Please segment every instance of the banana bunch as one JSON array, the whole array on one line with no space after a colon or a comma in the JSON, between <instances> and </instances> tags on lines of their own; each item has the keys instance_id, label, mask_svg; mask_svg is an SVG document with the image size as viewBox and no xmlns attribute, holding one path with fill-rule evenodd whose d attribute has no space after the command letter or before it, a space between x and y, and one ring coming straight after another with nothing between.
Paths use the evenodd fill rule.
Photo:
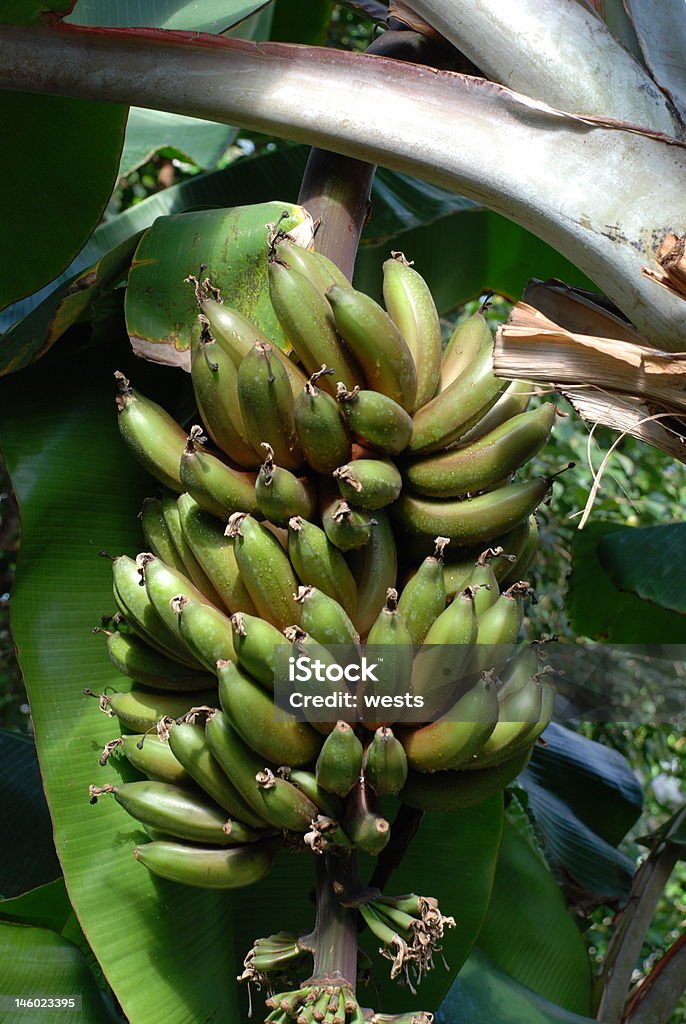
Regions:
<instances>
[{"instance_id":1,"label":"banana bunch","mask_svg":"<svg viewBox=\"0 0 686 1024\"><path fill-rule=\"evenodd\" d=\"M101 765L117 750L139 774L139 781L90 787L91 801L110 794L143 828L151 841L137 845L134 855L149 871L182 884L216 888L243 887L263 880L283 847L323 852L356 848L377 856L389 842L388 797L425 811L468 807L501 790L520 773L551 717L554 690L535 650L515 651L528 585L521 582L538 548L535 509L550 493L551 479L512 482L513 474L545 444L556 412L550 403L528 412L529 388L520 381L507 386L492 374L492 336L481 311L459 325L443 350L439 319L427 285L400 253L383 266L385 309L351 286L332 262L279 236L273 241L269 273L270 300L292 349L286 354L242 315L225 305L208 280L194 283L200 314L191 328L191 376L200 420L187 431L117 372L119 429L127 445L163 489L145 501L140 517L147 551L112 559L115 612L98 627L116 669L133 681L125 691L99 696L101 710L118 720L125 734L106 744ZM358 722L302 720L275 711L273 691L279 647L334 665L337 644L360 653L363 642L385 649L374 693L389 695L405 690L428 709L422 724L407 724L388 705L378 705ZM377 897L358 909L397 974L412 967L418 979L432 964L432 950L451 922L429 900ZM314 984L270 998L270 1020L357 1022L364 1018L349 988ZM246 973L299 964L306 952L292 936L279 935L248 954Z\"/></svg>"}]
</instances>

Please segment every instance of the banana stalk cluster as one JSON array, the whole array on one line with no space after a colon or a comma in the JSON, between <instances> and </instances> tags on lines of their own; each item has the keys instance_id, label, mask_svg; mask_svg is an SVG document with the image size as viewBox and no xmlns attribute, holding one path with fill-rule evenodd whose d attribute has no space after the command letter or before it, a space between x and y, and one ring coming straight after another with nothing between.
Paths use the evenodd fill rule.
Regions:
<instances>
[{"instance_id":1,"label":"banana stalk cluster","mask_svg":"<svg viewBox=\"0 0 686 1024\"><path fill-rule=\"evenodd\" d=\"M552 712L553 690L533 649L507 658L520 630L527 585L520 582L537 550L534 510L550 493L550 479L512 482L512 475L545 444L555 416L550 403L527 412L528 387L519 381L507 387L492 374L492 337L481 311L459 325L443 351L439 319L427 285L400 253L383 264L385 309L351 286L331 261L278 236L273 242L269 274L270 300L293 350L286 355L238 312L225 305L209 281L193 280L200 312L191 334L191 374L201 423L186 431L118 373L118 423L125 442L165 491L145 501L141 517L147 552L113 558L115 614L102 628L112 663L135 682L130 690L100 698L102 711L117 717L126 734L106 745L102 763L118 749L143 776L140 781L91 788L92 800L108 792L147 830L151 841L135 848L136 858L154 874L191 886L233 888L260 882L283 847L321 852L347 847L379 855L392 833L380 800L390 796L421 810L465 808L504 788L521 771ZM470 669L474 682L455 705L425 724L319 722L274 715L275 657L280 645L295 645L312 657L331 660L330 645L358 646L363 642L386 646L380 692L407 688L436 702L437 679ZM377 899L360 910L398 974L413 964L419 977L431 964L432 950L450 923L430 901ZM348 990L316 985L272 998L270 1020L359 1021L362 1013ZM277 965L303 956L291 940L269 952ZM466 664L454 665L460 647Z\"/></svg>"}]
</instances>

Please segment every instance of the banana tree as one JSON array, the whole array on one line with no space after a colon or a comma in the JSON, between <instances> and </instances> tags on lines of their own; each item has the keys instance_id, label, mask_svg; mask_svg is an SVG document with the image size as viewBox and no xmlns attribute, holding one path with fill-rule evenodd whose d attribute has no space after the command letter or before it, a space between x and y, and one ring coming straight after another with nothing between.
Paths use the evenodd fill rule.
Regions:
<instances>
[{"instance_id":1,"label":"banana tree","mask_svg":"<svg viewBox=\"0 0 686 1024\"><path fill-rule=\"evenodd\" d=\"M151 224L156 215L214 203L234 207L274 198L269 167L257 186L251 168L235 182L189 183L177 207L148 199L110 232L107 222L92 235L115 177L129 104L259 131L342 155L322 175L313 156L301 195L322 223L323 248L350 270L355 251L344 240L365 215L372 163L398 175L379 179L378 201L397 206L411 174L436 187L434 198L478 246L480 230L531 232L565 257L608 295L648 341L669 352L684 348L684 298L645 274L667 234L684 232L682 94L679 80L660 80L659 36L674 36L681 26L678 5L643 5L620 23L637 56L631 57L593 7L579 2L509 5L417 2L389 13L414 25L421 45L427 25L480 69L478 78L383 56L229 39L222 30L266 5L233 3L231 17L173 11L152 30L126 18L107 26L101 6L81 1L65 21L64 5L12 4L0 32L0 76L18 160L26 133L41 123L59 147L71 206L58 217L54 193L28 181L27 190L47 202L20 204L4 189L12 265L3 273L5 303L23 299L66 270L67 278L3 339L5 373L36 361L64 335L64 340L34 368L4 386L3 446L22 507L24 545L12 623L30 694L42 766L67 887L91 948L130 1021L239 1015L233 971L255 934L288 916L290 928L309 926L308 877L282 865L257 895L214 898L144 880L107 831L126 828L116 807L104 809L99 829L79 790L92 779L93 747L110 733L72 683L76 674L91 688L104 689L113 679L98 650L82 641L94 607L108 610L109 567L94 568L93 546L119 551L141 547L135 517L148 483L120 445L111 417L103 417L111 360L82 333L88 320L108 335L124 371L133 365L121 324L121 284L127 280L126 331L138 353L161 364L187 363L187 342L176 329L185 305L173 252L195 236L201 222L209 226L198 262L216 253L238 223L242 234L239 258L254 262L262 243L250 247L251 213L201 211ZM442 1012L446 1021L466 1016L475 998L495 1016L515 1012L520 1020L588 1019L593 1014L588 961L556 887L521 821L504 820L501 797L470 810L434 819L408 849L393 884L410 890L427 859L442 870L436 895L459 910L459 930L445 935L451 973L424 983L417 1006L434 1009L465 959L468 965ZM624 812L612 827L578 825L579 860L591 849L615 881L593 879L597 894L614 901L626 894L630 867L614 849L639 810L625 768L598 764L596 782L627 797ZM514 295L524 284L490 256L459 286L443 281L444 309L507 278L502 290ZM512 890L527 886L533 903L522 943L505 949L498 932L522 907L512 904ZM182 382L136 366L136 377L169 407L189 402ZM269 313L228 274L222 285L269 332ZM149 257L161 265L161 316L148 318ZM88 147L94 171L88 188L75 189L75 163ZM29 909L6 916L7 949L17 949L16 920L35 925ZM574 276L572 267L545 250L543 275ZM623 1000L614 993L602 1005L603 1020L619 1019ZM551 943L555 968L534 964L531 950ZM389 1010L408 1005L380 981ZM305 162L293 149L291 173L296 184ZM627 985L626 964L613 975L615 990ZM480 204L514 222L491 221ZM468 275L473 255L458 256ZM514 994L509 975L527 987ZM575 40L574 62L565 50Z\"/></svg>"}]
</instances>

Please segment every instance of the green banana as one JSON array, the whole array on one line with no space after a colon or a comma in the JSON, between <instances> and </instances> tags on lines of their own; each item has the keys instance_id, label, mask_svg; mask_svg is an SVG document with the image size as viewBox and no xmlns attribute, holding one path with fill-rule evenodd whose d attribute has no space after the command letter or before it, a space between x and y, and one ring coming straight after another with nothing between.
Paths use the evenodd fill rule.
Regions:
<instances>
[{"instance_id":1,"label":"green banana","mask_svg":"<svg viewBox=\"0 0 686 1024\"><path fill-rule=\"evenodd\" d=\"M530 759L532 748L526 748L507 760L495 766L471 771L446 771L437 776L410 770L407 782L399 797L402 802L417 809L442 812L467 808L482 802L503 790L521 774Z\"/></svg>"},{"instance_id":2,"label":"green banana","mask_svg":"<svg viewBox=\"0 0 686 1024\"><path fill-rule=\"evenodd\" d=\"M220 518L227 519L234 511L259 512L255 492L255 474L236 470L205 449L202 428L196 425L192 427L181 456L180 471L182 486L203 509Z\"/></svg>"},{"instance_id":3,"label":"green banana","mask_svg":"<svg viewBox=\"0 0 686 1024\"><path fill-rule=\"evenodd\" d=\"M304 792L285 779L276 775L268 768L257 774L256 779L259 793L263 801L265 818L275 827L301 833L308 831L312 822L319 816L319 808Z\"/></svg>"},{"instance_id":4,"label":"green banana","mask_svg":"<svg viewBox=\"0 0 686 1024\"><path fill-rule=\"evenodd\" d=\"M373 624L384 604L387 590L396 585L398 565L398 559L395 539L388 516L382 509L375 513L376 524L368 544L352 554L352 565L358 589L357 598L357 610L350 616L361 636L365 636Z\"/></svg>"},{"instance_id":5,"label":"green banana","mask_svg":"<svg viewBox=\"0 0 686 1024\"><path fill-rule=\"evenodd\" d=\"M284 366L274 355L274 347L266 343L258 342L242 361L238 373L238 391L241 410L249 435L256 445L264 441L271 445L277 464L287 469L296 469L303 464L303 455L295 428L294 411L294 395Z\"/></svg>"},{"instance_id":6,"label":"green banana","mask_svg":"<svg viewBox=\"0 0 686 1024\"><path fill-rule=\"evenodd\" d=\"M470 444L409 461L403 468L403 476L411 488L420 494L432 497L448 498L486 490L513 473L540 450L548 439L555 415L555 406L549 402L530 412L522 413Z\"/></svg>"},{"instance_id":7,"label":"green banana","mask_svg":"<svg viewBox=\"0 0 686 1024\"><path fill-rule=\"evenodd\" d=\"M340 407L334 398L316 385L321 377L331 373L331 369L323 365L320 369L314 373L295 399L294 417L297 434L306 461L311 468L323 475L329 475L340 465L351 457L351 442Z\"/></svg>"},{"instance_id":8,"label":"green banana","mask_svg":"<svg viewBox=\"0 0 686 1024\"><path fill-rule=\"evenodd\" d=\"M439 534L446 536L459 545L470 545L491 540L500 534L511 529L526 519L546 498L550 491L551 481L547 478L538 478L531 481L512 484L466 500L444 500L419 497L405 491L392 507L394 516L401 527L409 533L433 536Z\"/></svg>"},{"instance_id":9,"label":"green banana","mask_svg":"<svg viewBox=\"0 0 686 1024\"><path fill-rule=\"evenodd\" d=\"M415 362L417 377L417 389L415 407L420 408L433 398L438 386L441 368L442 340L440 320L430 291L425 281L412 267L402 253L396 252L383 265L383 296L387 311L407 345Z\"/></svg>"},{"instance_id":10,"label":"green banana","mask_svg":"<svg viewBox=\"0 0 686 1024\"><path fill-rule=\"evenodd\" d=\"M142 583L141 576L136 562L127 556L118 556L112 562L115 601L128 626L136 632L147 642L157 650L186 665L199 667L182 642L164 623L156 611Z\"/></svg>"},{"instance_id":11,"label":"green banana","mask_svg":"<svg viewBox=\"0 0 686 1024\"><path fill-rule=\"evenodd\" d=\"M532 385L529 381L513 380L489 411L468 431L460 439L460 444L466 444L484 436L507 421L525 412L529 405L532 395Z\"/></svg>"},{"instance_id":12,"label":"green banana","mask_svg":"<svg viewBox=\"0 0 686 1024\"><path fill-rule=\"evenodd\" d=\"M203 604L180 593L170 601L171 612L178 616L178 625L181 638L185 643L189 650L208 671L215 673L217 660L236 660L236 654L233 644L230 620L217 608L207 604Z\"/></svg>"},{"instance_id":13,"label":"green banana","mask_svg":"<svg viewBox=\"0 0 686 1024\"><path fill-rule=\"evenodd\" d=\"M353 788L346 799L343 827L345 833L355 845L365 852L373 856L378 855L387 844L390 838L390 826L388 821L382 817L377 799L364 781L360 779Z\"/></svg>"},{"instance_id":14,"label":"green banana","mask_svg":"<svg viewBox=\"0 0 686 1024\"><path fill-rule=\"evenodd\" d=\"M529 645L518 651L507 663L500 674L499 679L498 697L499 701L516 693L529 683L532 677L541 671L541 659L539 653L539 644Z\"/></svg>"},{"instance_id":15,"label":"green banana","mask_svg":"<svg viewBox=\"0 0 686 1024\"><path fill-rule=\"evenodd\" d=\"M361 775L364 751L362 744L351 726L347 722L339 721L325 740L316 762L315 773L317 785L327 792L344 798L357 783Z\"/></svg>"},{"instance_id":16,"label":"green banana","mask_svg":"<svg viewBox=\"0 0 686 1024\"><path fill-rule=\"evenodd\" d=\"M227 811L231 817L255 827L263 826L265 818L256 815L214 757L205 735L205 731L203 725L177 721L170 729L168 740L170 748L179 762L202 790L211 796L216 803Z\"/></svg>"},{"instance_id":17,"label":"green banana","mask_svg":"<svg viewBox=\"0 0 686 1024\"><path fill-rule=\"evenodd\" d=\"M183 691L206 690L214 685L214 679L206 673L189 668L169 658L152 648L134 634L116 631L111 633L103 630L107 636L107 646L110 659L120 672L132 679L155 689L170 691Z\"/></svg>"},{"instance_id":18,"label":"green banana","mask_svg":"<svg viewBox=\"0 0 686 1024\"><path fill-rule=\"evenodd\" d=\"M474 594L468 587L437 617L427 632L423 644L414 661L412 675L412 691L416 698L422 697L427 719L432 720L447 707L455 704L455 695L465 691L469 681L474 675L474 646L478 633L478 624L474 604Z\"/></svg>"},{"instance_id":19,"label":"green banana","mask_svg":"<svg viewBox=\"0 0 686 1024\"><path fill-rule=\"evenodd\" d=\"M433 623L444 610L446 605L446 590L444 578L443 552L449 543L448 538L435 537L435 553L424 559L417 571L405 585L400 596L398 607L414 645L421 645Z\"/></svg>"},{"instance_id":20,"label":"green banana","mask_svg":"<svg viewBox=\"0 0 686 1024\"><path fill-rule=\"evenodd\" d=\"M489 677L479 679L476 685L460 698L441 718L417 729L406 731L401 738L410 767L420 772L436 772L455 767L470 758L479 751L492 733L498 721L499 707L495 689Z\"/></svg>"},{"instance_id":21,"label":"green banana","mask_svg":"<svg viewBox=\"0 0 686 1024\"><path fill-rule=\"evenodd\" d=\"M368 385L375 390L388 396L410 413L415 407L417 388L417 372L410 350L390 317L372 298L354 289L333 285L327 291L326 296L332 308L337 329L361 366ZM348 386L354 388L356 382L349 377L343 378Z\"/></svg>"},{"instance_id":22,"label":"green banana","mask_svg":"<svg viewBox=\"0 0 686 1024\"><path fill-rule=\"evenodd\" d=\"M147 550L154 554L167 564L182 572L186 571L185 565L177 549L163 514L161 500L154 498L146 498L143 503L140 517Z\"/></svg>"},{"instance_id":23,"label":"green banana","mask_svg":"<svg viewBox=\"0 0 686 1024\"><path fill-rule=\"evenodd\" d=\"M398 719L395 698L409 692L412 675L413 657L412 638L398 609L398 594L394 588L389 588L386 595L386 601L368 634L366 652L372 649L370 657L378 661L376 668L376 680L370 692L362 691L367 714L364 723L366 728L373 729L389 724ZM382 652L376 651L380 647L384 648ZM371 710L379 712L374 716Z\"/></svg>"},{"instance_id":24,"label":"green banana","mask_svg":"<svg viewBox=\"0 0 686 1024\"><path fill-rule=\"evenodd\" d=\"M329 541L337 548L342 551L354 550L364 546L369 542L375 522L366 512L353 508L337 494L334 492L328 500L322 502L321 515L322 525Z\"/></svg>"},{"instance_id":25,"label":"green banana","mask_svg":"<svg viewBox=\"0 0 686 1024\"><path fill-rule=\"evenodd\" d=\"M357 606L357 587L353 576L341 552L329 540L322 528L299 517L293 517L288 523L288 554L301 583L306 586L314 586L341 604L349 616L353 617ZM299 617L294 617L291 621L299 622Z\"/></svg>"},{"instance_id":26,"label":"green banana","mask_svg":"<svg viewBox=\"0 0 686 1024\"><path fill-rule=\"evenodd\" d=\"M114 375L118 386L116 401L119 429L122 437L139 462L147 471L164 485L177 492L183 491L179 473L179 464L185 441L185 432L164 409L132 388L124 375L117 370Z\"/></svg>"},{"instance_id":27,"label":"green banana","mask_svg":"<svg viewBox=\"0 0 686 1024\"><path fill-rule=\"evenodd\" d=\"M289 379L294 398L299 394L307 380L303 372L288 355L272 343L270 339L251 321L246 318L236 310L211 300L204 300L199 306L209 321L211 332L218 342L231 357L237 370L245 356L249 354L257 342L272 346L274 358L282 365Z\"/></svg>"},{"instance_id":28,"label":"green banana","mask_svg":"<svg viewBox=\"0 0 686 1024\"><path fill-rule=\"evenodd\" d=\"M485 549L478 557L469 579L469 586L474 592L474 601L477 617L487 611L498 599L500 595L499 581L491 564L491 559L498 558L503 555L503 549L499 547Z\"/></svg>"},{"instance_id":29,"label":"green banana","mask_svg":"<svg viewBox=\"0 0 686 1024\"><path fill-rule=\"evenodd\" d=\"M257 883L268 875L272 867L276 850L273 840L226 849L186 845L169 841L157 841L135 847L134 856L151 872L166 879L183 884L202 888L231 889L244 887Z\"/></svg>"},{"instance_id":30,"label":"green banana","mask_svg":"<svg viewBox=\"0 0 686 1024\"><path fill-rule=\"evenodd\" d=\"M257 614L279 629L283 629L288 625L300 622L300 607L294 596L297 586L295 575L288 557L278 540L269 530L247 514L237 513L230 517L226 532L228 537L233 539L236 560L243 581L255 607Z\"/></svg>"},{"instance_id":31,"label":"green banana","mask_svg":"<svg viewBox=\"0 0 686 1024\"><path fill-rule=\"evenodd\" d=\"M284 713L276 721L272 697L249 676L232 662L219 662L217 668L220 701L223 709L233 726L246 743L268 761L296 766L303 766L314 760L321 746L321 736L306 723Z\"/></svg>"},{"instance_id":32,"label":"green banana","mask_svg":"<svg viewBox=\"0 0 686 1024\"><path fill-rule=\"evenodd\" d=\"M167 783L146 781L120 784L101 788L91 786L92 802L104 793L112 793L117 801L130 815L143 824L171 836L200 843L207 843L225 846L254 841L260 837L260 833L249 829L240 823L227 820L226 813L210 801L185 789Z\"/></svg>"},{"instance_id":33,"label":"green banana","mask_svg":"<svg viewBox=\"0 0 686 1024\"><path fill-rule=\"evenodd\" d=\"M484 305L476 313L459 324L454 330L443 351L440 370L439 387L439 392L443 392L477 360L485 345L490 342L490 331L483 315Z\"/></svg>"},{"instance_id":34,"label":"green banana","mask_svg":"<svg viewBox=\"0 0 686 1024\"><path fill-rule=\"evenodd\" d=\"M141 687L134 686L130 691L108 695L104 700L109 710L114 713L123 727L136 733L145 733L154 729L162 718L176 719L187 713L192 707L215 702L217 698L216 690L203 691L186 694L168 693L147 690Z\"/></svg>"},{"instance_id":35,"label":"green banana","mask_svg":"<svg viewBox=\"0 0 686 1024\"><path fill-rule=\"evenodd\" d=\"M205 735L212 754L245 803L250 807L253 814L259 819L263 818L264 802L257 788L256 775L266 767L265 760L244 742L223 712L217 711L213 714L209 714L205 726Z\"/></svg>"},{"instance_id":36,"label":"green banana","mask_svg":"<svg viewBox=\"0 0 686 1024\"><path fill-rule=\"evenodd\" d=\"M256 500L262 515L275 525L286 526L292 516L299 515L305 518L312 518L316 508L316 499L312 485L307 477L297 477L288 470L274 464L274 451L267 442L262 442L262 446L266 451L266 458L259 470L255 486Z\"/></svg>"},{"instance_id":37,"label":"green banana","mask_svg":"<svg viewBox=\"0 0 686 1024\"><path fill-rule=\"evenodd\" d=\"M336 380L344 379L354 385L364 386L365 382L363 373L353 355L341 341L333 324L329 304L315 285L305 276L276 258L269 262L269 292L272 305L283 329L306 371L312 375L323 363L334 369ZM322 380L322 387L331 392L336 390L328 377ZM351 290L348 284L343 290Z\"/></svg>"},{"instance_id":38,"label":"green banana","mask_svg":"<svg viewBox=\"0 0 686 1024\"><path fill-rule=\"evenodd\" d=\"M335 263L322 254L299 245L287 238L278 240L274 248L278 260L288 265L307 278L323 296L332 284L337 284L343 287L349 287L350 283L344 274Z\"/></svg>"},{"instance_id":39,"label":"green banana","mask_svg":"<svg viewBox=\"0 0 686 1024\"><path fill-rule=\"evenodd\" d=\"M405 450L410 441L413 430L412 420L403 407L391 398L380 391L362 390L356 387L349 390L348 383L339 381L337 386L336 397L345 414L346 421L351 432L359 443L388 455L397 454Z\"/></svg>"},{"instance_id":40,"label":"green banana","mask_svg":"<svg viewBox=\"0 0 686 1024\"><path fill-rule=\"evenodd\" d=\"M516 642L522 622L523 617L522 606L520 598L529 593L531 589L528 583L521 581L514 584L498 597L495 603L480 615L478 621L477 643L481 645L510 645Z\"/></svg>"},{"instance_id":41,"label":"green banana","mask_svg":"<svg viewBox=\"0 0 686 1024\"><path fill-rule=\"evenodd\" d=\"M241 576L234 550L234 542L225 535L224 528L213 515L207 512L188 494L181 494L177 502L181 527L184 536L196 559L210 579L225 608L230 612L243 611L254 614L256 609Z\"/></svg>"},{"instance_id":42,"label":"green banana","mask_svg":"<svg viewBox=\"0 0 686 1024\"><path fill-rule=\"evenodd\" d=\"M296 598L302 609L300 622L302 629L318 643L324 645L347 645L354 648L359 644L359 636L351 620L340 603L322 591L312 586L300 586Z\"/></svg>"},{"instance_id":43,"label":"green banana","mask_svg":"<svg viewBox=\"0 0 686 1024\"><path fill-rule=\"evenodd\" d=\"M526 524L526 537L521 547L513 552L517 556L515 562L502 578L501 587L507 588L526 575L537 552L539 545L539 533L537 521L535 515L531 515Z\"/></svg>"},{"instance_id":44,"label":"green banana","mask_svg":"<svg viewBox=\"0 0 686 1024\"><path fill-rule=\"evenodd\" d=\"M242 467L255 468L260 462L259 456L248 440L248 435L239 402L237 380L238 370L232 358L210 333L208 320L201 314L198 323L191 333L191 377L198 410L210 436L217 446Z\"/></svg>"},{"instance_id":45,"label":"green banana","mask_svg":"<svg viewBox=\"0 0 686 1024\"><path fill-rule=\"evenodd\" d=\"M473 770L492 766L507 760L514 755L523 747L529 747L535 740L542 707L542 687L538 677L534 675L519 690L500 699L500 709L497 724L484 744L464 766Z\"/></svg>"},{"instance_id":46,"label":"green banana","mask_svg":"<svg viewBox=\"0 0 686 1024\"><path fill-rule=\"evenodd\" d=\"M476 359L449 386L415 414L413 421L413 432L408 448L408 452L419 453L432 452L446 447L458 440L493 406L506 387L506 381L494 377L492 361L492 341L488 327L484 321L484 342Z\"/></svg>"},{"instance_id":47,"label":"green banana","mask_svg":"<svg viewBox=\"0 0 686 1024\"><path fill-rule=\"evenodd\" d=\"M366 749L363 770L365 779L377 795L397 795L405 784L408 772L408 761L403 745L389 727L380 727L375 732L372 741Z\"/></svg>"},{"instance_id":48,"label":"green banana","mask_svg":"<svg viewBox=\"0 0 686 1024\"><path fill-rule=\"evenodd\" d=\"M211 603L219 606L222 602L214 587L212 582L196 558L182 531L180 520L180 514L176 499L171 496L166 496L161 499L162 514L173 543L183 564L183 568L179 570L177 565L173 562L172 567L190 579L195 586L200 590Z\"/></svg>"},{"instance_id":49,"label":"green banana","mask_svg":"<svg viewBox=\"0 0 686 1024\"><path fill-rule=\"evenodd\" d=\"M394 464L389 460L359 459L341 466L332 473L337 482L340 493L344 500L357 507L374 511L388 506L399 497L402 487L402 477Z\"/></svg>"},{"instance_id":50,"label":"green banana","mask_svg":"<svg viewBox=\"0 0 686 1024\"><path fill-rule=\"evenodd\" d=\"M164 782L177 786L194 787L193 780L173 754L168 743L163 741L154 735L142 737L138 735L129 735L122 737L121 748L130 764L153 781Z\"/></svg>"},{"instance_id":51,"label":"green banana","mask_svg":"<svg viewBox=\"0 0 686 1024\"><path fill-rule=\"evenodd\" d=\"M279 630L264 619L239 612L230 617L233 634L233 645L238 662L244 670L265 688L274 691L275 652L277 645L289 645L287 640Z\"/></svg>"},{"instance_id":52,"label":"green banana","mask_svg":"<svg viewBox=\"0 0 686 1024\"><path fill-rule=\"evenodd\" d=\"M137 556L136 564L148 596L159 617L170 632L181 640L178 617L170 604L173 598L182 594L193 599L201 604L211 606L211 602L193 584L188 578L149 553L142 553Z\"/></svg>"},{"instance_id":53,"label":"green banana","mask_svg":"<svg viewBox=\"0 0 686 1024\"><path fill-rule=\"evenodd\" d=\"M343 810L342 800L334 794L330 793L318 784L315 773L302 769L289 769L281 772L288 781L302 791L316 806L320 812L334 821L341 821Z\"/></svg>"}]
</instances>

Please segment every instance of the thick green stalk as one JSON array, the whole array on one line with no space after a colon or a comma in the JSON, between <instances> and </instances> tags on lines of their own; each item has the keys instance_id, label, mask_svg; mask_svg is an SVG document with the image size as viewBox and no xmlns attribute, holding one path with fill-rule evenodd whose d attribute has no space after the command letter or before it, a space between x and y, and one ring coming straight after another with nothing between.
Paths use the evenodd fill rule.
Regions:
<instances>
[{"instance_id":1,"label":"thick green stalk","mask_svg":"<svg viewBox=\"0 0 686 1024\"><path fill-rule=\"evenodd\" d=\"M354 991L357 971L357 912L342 906L333 890L333 879L343 865L346 875L349 870L355 870L354 861L356 854L352 851L340 855L326 854L315 859L317 912L315 928L308 941L314 949L314 965L312 978L307 983L347 983ZM333 861L344 859L348 863L334 865Z\"/></svg>"}]
</instances>

